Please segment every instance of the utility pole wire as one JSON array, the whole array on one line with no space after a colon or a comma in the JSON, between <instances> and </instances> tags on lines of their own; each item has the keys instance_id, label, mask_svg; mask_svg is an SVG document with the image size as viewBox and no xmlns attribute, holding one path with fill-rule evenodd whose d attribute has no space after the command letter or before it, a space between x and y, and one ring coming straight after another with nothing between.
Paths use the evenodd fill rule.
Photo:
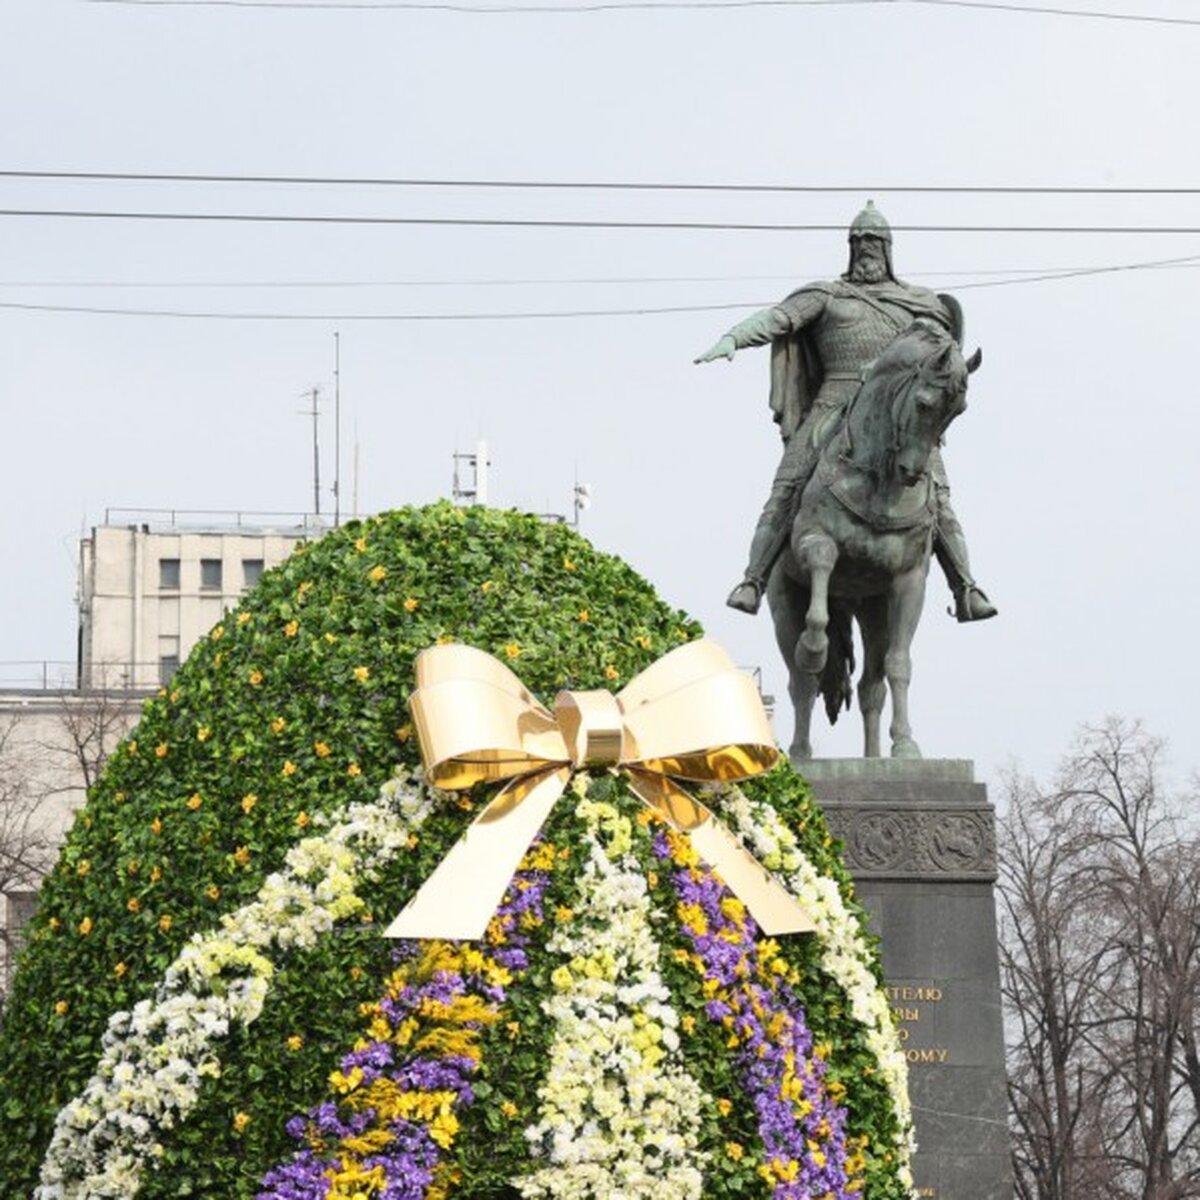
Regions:
<instances>
[{"instance_id":1,"label":"utility pole wire","mask_svg":"<svg viewBox=\"0 0 1200 1200\"><path fill-rule=\"evenodd\" d=\"M1151 14L1075 9L1046 5L1002 3L997 0L673 0L610 0L572 5L538 4L483 5L422 0L381 0L377 4L359 0L312 0L308 2L293 0L83 0L87 3L131 6L303 10L344 10L351 11L420 10L482 15L535 14L569 15L621 10L654 9L733 9L759 7L822 7L913 4L1068 18L1182 26L1200 26L1200 20Z\"/></svg>"},{"instance_id":2,"label":"utility pole wire","mask_svg":"<svg viewBox=\"0 0 1200 1200\"><path fill-rule=\"evenodd\" d=\"M748 232L845 232L845 223L758 223L754 222L598 220L578 219L413 217L340 215L90 210L0 209L0 217L66 219L131 220L178 222L317 224L360 226L477 227L585 229L684 230ZM1079 225L892 224L893 232L1136 235L1200 235L1200 226Z\"/></svg>"},{"instance_id":3,"label":"utility pole wire","mask_svg":"<svg viewBox=\"0 0 1200 1200\"><path fill-rule=\"evenodd\" d=\"M1175 195L1200 195L1200 186L942 185L920 184L792 184L635 181L472 179L454 178L288 175L244 175L189 172L185 173L43 170L0 170L0 179L120 182L227 184L302 186L540 190L656 191L787 194L839 194L872 195L891 194L1052 195L1110 195L1114 196Z\"/></svg>"}]
</instances>

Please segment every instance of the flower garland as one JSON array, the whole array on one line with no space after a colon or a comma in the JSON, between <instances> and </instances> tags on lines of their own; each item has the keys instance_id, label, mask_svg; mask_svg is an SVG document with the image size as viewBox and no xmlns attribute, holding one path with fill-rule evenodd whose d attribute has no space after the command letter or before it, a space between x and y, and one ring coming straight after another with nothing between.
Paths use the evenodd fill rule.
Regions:
<instances>
[{"instance_id":1,"label":"flower garland","mask_svg":"<svg viewBox=\"0 0 1200 1200\"><path fill-rule=\"evenodd\" d=\"M218 1077L222 1067L213 1046L236 1024L251 1024L262 1011L274 969L267 950L311 947L333 926L364 907L356 889L399 852L437 804L437 794L404 776L386 782L376 802L351 805L342 820L288 850L285 869L266 878L255 900L222 918L220 929L194 935L165 973L154 997L110 1017L99 1062L81 1094L59 1112L35 1194L36 1200L73 1200L95 1196L131 1197L138 1192L147 1163L163 1155L159 1134L181 1122L196 1104L204 1077Z\"/></svg>"},{"instance_id":2,"label":"flower garland","mask_svg":"<svg viewBox=\"0 0 1200 1200\"><path fill-rule=\"evenodd\" d=\"M458 1176L442 1159L460 1129L456 1111L472 1104L476 1097L470 1081L481 1059L481 1030L499 1020L509 984L528 967L525 932L543 921L543 895L556 861L555 846L544 842L529 852L489 927L487 954L465 943L405 942L395 951L400 964L389 979L383 1000L362 1007L371 1020L368 1031L329 1079L340 1100L325 1103L288 1123L288 1132L306 1146L291 1162L275 1167L265 1177L257 1200L341 1200L375 1194L391 1200L416 1200L443 1196Z\"/></svg>"},{"instance_id":3,"label":"flower garland","mask_svg":"<svg viewBox=\"0 0 1200 1200\"><path fill-rule=\"evenodd\" d=\"M656 857L674 865L669 877L678 900L677 913L693 951L677 950L676 957L691 964L703 980L706 1016L728 1032L727 1046L734 1051L742 1086L753 1105L766 1157L757 1169L777 1200L807 1200L808 1196L845 1200L863 1188L863 1178L850 1178L848 1170L862 1171L862 1155L847 1156L846 1111L833 1101L838 1085L826 1082L825 1054L814 1046L801 1003L785 981L789 971L774 940L757 940L758 929L743 906L711 871L703 868L691 843L675 832L659 829L652 842ZM730 1141L725 1152L737 1162L745 1155L745 1147Z\"/></svg>"},{"instance_id":4,"label":"flower garland","mask_svg":"<svg viewBox=\"0 0 1200 1200\"><path fill-rule=\"evenodd\" d=\"M550 975L554 991L542 1006L556 1024L547 1074L539 1090L539 1120L524 1132L533 1156L547 1165L512 1184L524 1197L602 1200L637 1197L647 1200L699 1200L707 1156L699 1149L701 1112L710 1105L683 1065L678 1036L679 1019L658 969L659 949L651 926L651 906L644 874L633 852L633 823L613 805L587 799L588 777L580 774L572 785L580 800L575 811L584 823L582 837L584 862L574 914L554 932L548 948L566 960Z\"/></svg>"},{"instance_id":5,"label":"flower garland","mask_svg":"<svg viewBox=\"0 0 1200 1200\"><path fill-rule=\"evenodd\" d=\"M721 811L729 816L734 827L768 869L783 872L794 895L805 905L815 922L822 967L846 993L852 1016L864 1027L867 1046L873 1054L892 1101L897 1124L895 1151L899 1159L899 1175L904 1186L912 1190L911 1158L915 1150L906 1060L900 1045L890 1005L872 968L873 958L857 919L847 908L835 879L822 875L800 849L798 839L769 804L751 801L738 787L720 788Z\"/></svg>"}]
</instances>

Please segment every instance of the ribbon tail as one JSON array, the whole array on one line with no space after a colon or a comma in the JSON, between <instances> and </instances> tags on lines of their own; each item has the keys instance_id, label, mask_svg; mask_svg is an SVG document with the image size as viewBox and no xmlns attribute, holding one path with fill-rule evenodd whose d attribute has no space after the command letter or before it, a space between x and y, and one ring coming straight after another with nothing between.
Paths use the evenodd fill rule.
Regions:
<instances>
[{"instance_id":1,"label":"ribbon tail","mask_svg":"<svg viewBox=\"0 0 1200 1200\"><path fill-rule=\"evenodd\" d=\"M571 774L570 768L559 768L518 779L496 796L459 839L385 932L386 937L474 941L482 938L526 852L565 789Z\"/></svg>"},{"instance_id":2,"label":"ribbon tail","mask_svg":"<svg viewBox=\"0 0 1200 1200\"><path fill-rule=\"evenodd\" d=\"M643 802L676 829L688 835L697 853L717 872L728 887L744 904L764 933L770 936L814 931L815 922L798 900L776 879L706 807L667 777L651 773L631 770L629 776L631 787Z\"/></svg>"}]
</instances>

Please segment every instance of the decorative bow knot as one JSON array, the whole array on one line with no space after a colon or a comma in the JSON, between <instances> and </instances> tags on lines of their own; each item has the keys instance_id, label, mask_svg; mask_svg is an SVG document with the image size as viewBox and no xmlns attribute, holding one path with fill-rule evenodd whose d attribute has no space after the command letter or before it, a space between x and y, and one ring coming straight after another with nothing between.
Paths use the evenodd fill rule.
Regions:
<instances>
[{"instance_id":1,"label":"decorative bow knot","mask_svg":"<svg viewBox=\"0 0 1200 1200\"><path fill-rule=\"evenodd\" d=\"M558 693L553 714L541 705L508 668L487 653L459 644L435 646L419 653L410 705L429 784L442 789L463 790L482 782L508 781L449 852L386 932L388 937L481 939L520 863L577 768L620 768L643 803L677 830L689 835L698 854L716 869L768 935L809 931L815 926L801 905L680 782L723 782L747 778L770 768L779 756L755 685L714 642L703 640L681 646L645 669L617 694L602 690Z\"/></svg>"}]
</instances>

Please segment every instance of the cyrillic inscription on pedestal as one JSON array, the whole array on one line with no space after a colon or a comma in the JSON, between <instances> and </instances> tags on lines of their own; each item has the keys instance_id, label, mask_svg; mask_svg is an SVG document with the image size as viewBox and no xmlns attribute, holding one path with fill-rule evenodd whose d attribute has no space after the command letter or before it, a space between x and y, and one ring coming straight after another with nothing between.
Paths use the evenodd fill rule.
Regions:
<instances>
[{"instance_id":1,"label":"cyrillic inscription on pedestal","mask_svg":"<svg viewBox=\"0 0 1200 1200\"><path fill-rule=\"evenodd\" d=\"M907 1062L919 1151L914 1166L919 1195L930 1200L1013 1200L993 887L996 874L994 816L983 785L974 782L972 765L967 761L817 760L796 765L812 786L833 833L842 840L859 901L871 912L873 931L880 936L889 996Z\"/></svg>"}]
</instances>

